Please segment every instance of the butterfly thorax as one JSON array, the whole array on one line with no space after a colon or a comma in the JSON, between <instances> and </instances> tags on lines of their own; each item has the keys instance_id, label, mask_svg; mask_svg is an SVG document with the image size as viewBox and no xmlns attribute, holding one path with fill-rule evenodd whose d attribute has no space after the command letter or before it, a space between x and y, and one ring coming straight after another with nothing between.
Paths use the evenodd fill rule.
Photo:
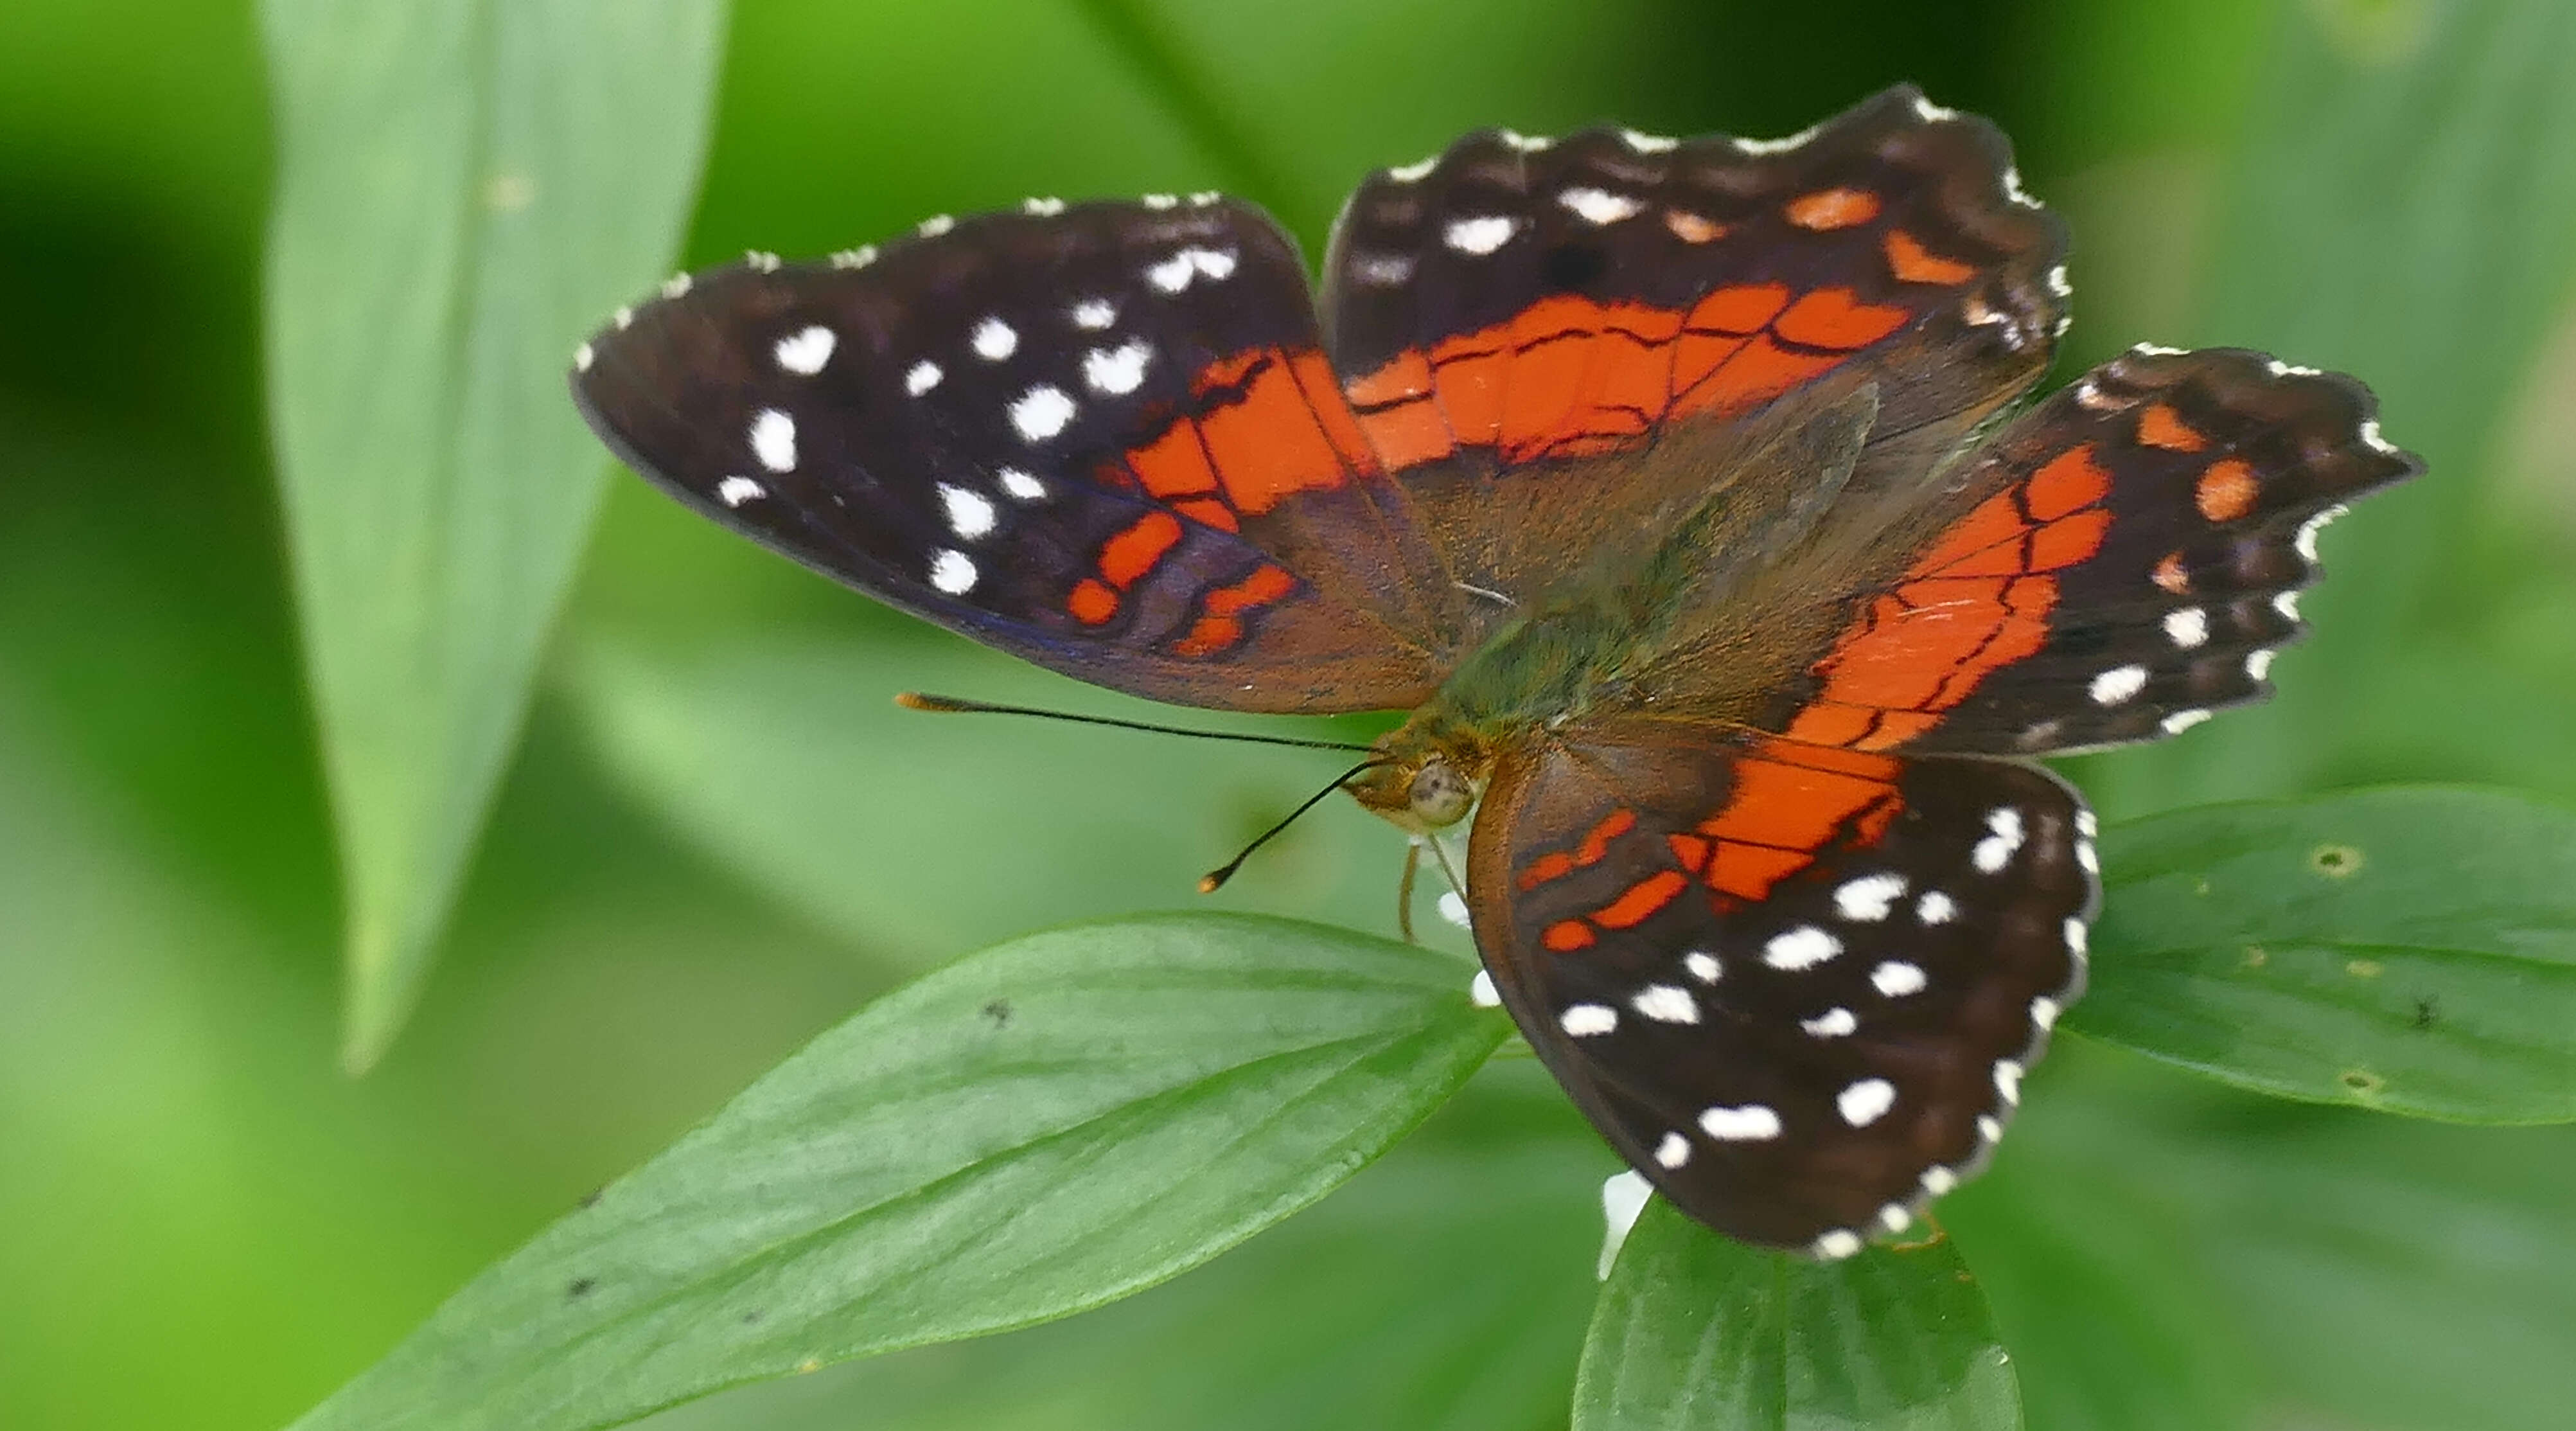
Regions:
<instances>
[{"instance_id":1,"label":"butterfly thorax","mask_svg":"<svg viewBox=\"0 0 2576 1431\"><path fill-rule=\"evenodd\" d=\"M1653 578L1663 563L1649 562L1627 580L1582 583L1497 632L1472 654L1404 724L1375 743L1386 762L1362 774L1349 787L1362 804L1413 834L1453 824L1474 807L1502 750L1580 720L1598 709L1634 704L1634 677L1671 626L1670 584Z\"/></svg>"}]
</instances>

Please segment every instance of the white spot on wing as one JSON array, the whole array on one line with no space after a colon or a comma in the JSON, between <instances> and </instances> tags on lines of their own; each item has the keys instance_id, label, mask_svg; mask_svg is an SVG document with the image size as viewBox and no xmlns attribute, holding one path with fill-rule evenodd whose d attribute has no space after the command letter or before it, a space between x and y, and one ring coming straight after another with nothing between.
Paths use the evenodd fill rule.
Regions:
<instances>
[{"instance_id":1,"label":"white spot on wing","mask_svg":"<svg viewBox=\"0 0 2576 1431\"><path fill-rule=\"evenodd\" d=\"M1870 977L1873 984L1882 994L1891 997L1900 997L1919 992L1928 985L1928 977L1921 967L1908 961L1890 960L1881 963L1874 968Z\"/></svg>"},{"instance_id":2,"label":"white spot on wing","mask_svg":"<svg viewBox=\"0 0 2576 1431\"><path fill-rule=\"evenodd\" d=\"M1456 927L1463 929L1471 928L1471 914L1464 899L1452 890L1441 893L1437 903L1437 909L1442 918Z\"/></svg>"},{"instance_id":3,"label":"white spot on wing","mask_svg":"<svg viewBox=\"0 0 2576 1431\"><path fill-rule=\"evenodd\" d=\"M778 271L782 261L776 253L758 250L748 250L745 255L745 264L751 269L758 272L767 273Z\"/></svg>"},{"instance_id":4,"label":"white spot on wing","mask_svg":"<svg viewBox=\"0 0 2576 1431\"><path fill-rule=\"evenodd\" d=\"M1981 873L1998 874L2022 845L2024 837L2024 827L2020 812L2010 807L2002 807L1990 813L1987 823L1989 835L1978 842L1972 851L1972 863Z\"/></svg>"},{"instance_id":5,"label":"white spot on wing","mask_svg":"<svg viewBox=\"0 0 2576 1431\"><path fill-rule=\"evenodd\" d=\"M994 530L997 522L996 509L991 501L980 494L943 482L937 489L951 528L959 537L970 540L981 538Z\"/></svg>"},{"instance_id":6,"label":"white spot on wing","mask_svg":"<svg viewBox=\"0 0 2576 1431\"><path fill-rule=\"evenodd\" d=\"M2385 455L2399 455L2400 449L2382 437L2377 419L2363 421L2358 430L2358 434L2365 445L2373 451Z\"/></svg>"},{"instance_id":7,"label":"white spot on wing","mask_svg":"<svg viewBox=\"0 0 2576 1431\"><path fill-rule=\"evenodd\" d=\"M2024 1070L2019 1062L2012 1060L2000 1060L1993 1067L1993 1077L1996 1088L2007 1106L2017 1106L2020 1100L2020 1083Z\"/></svg>"},{"instance_id":8,"label":"white spot on wing","mask_svg":"<svg viewBox=\"0 0 2576 1431\"><path fill-rule=\"evenodd\" d=\"M1014 426L1024 439L1031 441L1045 440L1061 433L1075 414L1076 406L1072 399L1058 388L1042 384L1032 388L1010 404L1009 415Z\"/></svg>"},{"instance_id":9,"label":"white spot on wing","mask_svg":"<svg viewBox=\"0 0 2576 1431\"><path fill-rule=\"evenodd\" d=\"M1912 101L1912 108L1919 119L1927 123L1940 123L1957 118L1957 111L1933 103L1918 94Z\"/></svg>"},{"instance_id":10,"label":"white spot on wing","mask_svg":"<svg viewBox=\"0 0 2576 1431\"><path fill-rule=\"evenodd\" d=\"M829 328L819 325L809 325L790 335L778 340L773 349L774 359L781 368L793 373L809 376L819 373L828 362L837 345L836 335Z\"/></svg>"},{"instance_id":11,"label":"white spot on wing","mask_svg":"<svg viewBox=\"0 0 2576 1431\"><path fill-rule=\"evenodd\" d=\"M990 361L1001 361L1011 356L1018 344L1018 335L1012 327L998 317L989 316L978 323L971 335L971 345L978 356Z\"/></svg>"},{"instance_id":12,"label":"white spot on wing","mask_svg":"<svg viewBox=\"0 0 2576 1431\"><path fill-rule=\"evenodd\" d=\"M665 281L660 288L661 295L666 299L676 299L685 295L691 288L691 276L682 272Z\"/></svg>"},{"instance_id":13,"label":"white spot on wing","mask_svg":"<svg viewBox=\"0 0 2576 1431\"><path fill-rule=\"evenodd\" d=\"M1958 1184L1957 1174L1947 1167L1937 1165L1928 1169L1921 1175L1920 1182L1926 1191L1935 1196L1944 1195L1955 1189Z\"/></svg>"},{"instance_id":14,"label":"white spot on wing","mask_svg":"<svg viewBox=\"0 0 2576 1431\"><path fill-rule=\"evenodd\" d=\"M2080 918L2070 917L2064 922L2063 937L2069 950L2080 957L2088 953L2089 934L2086 926Z\"/></svg>"},{"instance_id":15,"label":"white spot on wing","mask_svg":"<svg viewBox=\"0 0 2576 1431\"><path fill-rule=\"evenodd\" d=\"M1500 997L1489 972L1480 968L1471 980L1470 989L1471 1005L1481 1008L1491 1008L1500 1006Z\"/></svg>"},{"instance_id":16,"label":"white spot on wing","mask_svg":"<svg viewBox=\"0 0 2576 1431\"><path fill-rule=\"evenodd\" d=\"M2276 653L2267 647L2249 652L2245 659L2245 671L2250 679L2260 683L2266 679Z\"/></svg>"},{"instance_id":17,"label":"white spot on wing","mask_svg":"<svg viewBox=\"0 0 2576 1431\"><path fill-rule=\"evenodd\" d=\"M1881 1208L1876 1220L1888 1233L1901 1232L1913 1222L1913 1214L1901 1204L1892 1203Z\"/></svg>"},{"instance_id":18,"label":"white spot on wing","mask_svg":"<svg viewBox=\"0 0 2576 1431\"><path fill-rule=\"evenodd\" d=\"M830 255L831 266L837 269L852 269L863 268L873 263L879 254L875 245L863 245L856 248L836 251Z\"/></svg>"},{"instance_id":19,"label":"white spot on wing","mask_svg":"<svg viewBox=\"0 0 2576 1431\"><path fill-rule=\"evenodd\" d=\"M588 372L596 359L590 343L584 342L577 347L574 354L574 361L577 371Z\"/></svg>"},{"instance_id":20,"label":"white spot on wing","mask_svg":"<svg viewBox=\"0 0 2576 1431\"><path fill-rule=\"evenodd\" d=\"M942 549L935 554L929 572L929 580L936 589L948 595L962 595L974 588L979 576L976 566L964 553L951 549Z\"/></svg>"},{"instance_id":21,"label":"white spot on wing","mask_svg":"<svg viewBox=\"0 0 2576 1431\"><path fill-rule=\"evenodd\" d=\"M2107 707L2123 703L2136 696L2144 687L2149 676L2145 667L2133 664L2109 669L2097 675L2089 685L2089 695L2096 704Z\"/></svg>"},{"instance_id":22,"label":"white spot on wing","mask_svg":"<svg viewBox=\"0 0 2576 1431\"><path fill-rule=\"evenodd\" d=\"M1802 1029L1813 1037L1828 1038L1845 1036L1855 1031L1858 1025L1856 1015L1847 1008L1837 1006L1814 1018L1800 1021Z\"/></svg>"},{"instance_id":23,"label":"white spot on wing","mask_svg":"<svg viewBox=\"0 0 2576 1431\"><path fill-rule=\"evenodd\" d=\"M1679 140L1672 137L1649 134L1632 129L1622 129L1619 136L1629 148L1640 153L1659 153L1671 151L1678 146Z\"/></svg>"},{"instance_id":24,"label":"white spot on wing","mask_svg":"<svg viewBox=\"0 0 2576 1431\"><path fill-rule=\"evenodd\" d=\"M1764 961L1773 967L1789 971L1803 970L1832 959L1842 952L1842 945L1835 937L1818 927L1810 925L1796 927L1774 937L1765 945Z\"/></svg>"},{"instance_id":25,"label":"white spot on wing","mask_svg":"<svg viewBox=\"0 0 2576 1431\"><path fill-rule=\"evenodd\" d=\"M1886 918L1893 902L1905 893L1908 884L1904 876L1894 873L1881 873L1852 880L1840 886L1833 894L1837 910L1843 919L1858 922L1877 922Z\"/></svg>"},{"instance_id":26,"label":"white spot on wing","mask_svg":"<svg viewBox=\"0 0 2576 1431\"><path fill-rule=\"evenodd\" d=\"M2176 647L2187 650L2196 648L2207 642L2209 626L2206 612L2200 607L2185 607L2168 613L2163 622L2164 631Z\"/></svg>"},{"instance_id":27,"label":"white spot on wing","mask_svg":"<svg viewBox=\"0 0 2576 1431\"><path fill-rule=\"evenodd\" d=\"M917 226L917 233L923 237L936 237L946 234L954 228L955 222L953 216L942 214L933 216L920 222Z\"/></svg>"},{"instance_id":28,"label":"white spot on wing","mask_svg":"<svg viewBox=\"0 0 2576 1431\"><path fill-rule=\"evenodd\" d=\"M1752 155L1766 155L1782 153L1798 148L1810 140L1821 126L1811 126L1791 135L1770 139L1730 138L1729 143L1740 152Z\"/></svg>"},{"instance_id":29,"label":"white spot on wing","mask_svg":"<svg viewBox=\"0 0 2576 1431\"><path fill-rule=\"evenodd\" d=\"M1153 210L1166 210L1176 207L1179 201L1176 195L1168 193L1149 193L1141 196L1140 202L1147 208Z\"/></svg>"},{"instance_id":30,"label":"white spot on wing","mask_svg":"<svg viewBox=\"0 0 2576 1431\"><path fill-rule=\"evenodd\" d=\"M2200 708L2191 708L2173 712L2162 719L2159 726L2166 734L2178 734L2211 719L2212 711Z\"/></svg>"},{"instance_id":31,"label":"white spot on wing","mask_svg":"<svg viewBox=\"0 0 2576 1431\"><path fill-rule=\"evenodd\" d=\"M1723 970L1719 960L1709 953L1694 950L1685 954L1683 962L1690 975L1704 983L1714 984L1721 978Z\"/></svg>"},{"instance_id":32,"label":"white spot on wing","mask_svg":"<svg viewBox=\"0 0 2576 1431\"><path fill-rule=\"evenodd\" d=\"M1663 984L1651 984L1644 987L1632 1000L1632 1006L1641 1014L1660 1023L1695 1024L1699 1021L1699 1008L1688 991L1678 986Z\"/></svg>"},{"instance_id":33,"label":"white spot on wing","mask_svg":"<svg viewBox=\"0 0 2576 1431\"><path fill-rule=\"evenodd\" d=\"M1991 1115L1981 1115L1978 1119L1976 1125L1981 1140L1987 1143L1999 1142L2004 1128L2000 1121Z\"/></svg>"},{"instance_id":34,"label":"white spot on wing","mask_svg":"<svg viewBox=\"0 0 2576 1431\"><path fill-rule=\"evenodd\" d=\"M1653 1155L1658 1165L1666 1169L1676 1169L1686 1164L1690 1156L1691 1149L1687 1139L1677 1132L1667 1132L1660 1141Z\"/></svg>"},{"instance_id":35,"label":"white spot on wing","mask_svg":"<svg viewBox=\"0 0 2576 1431\"><path fill-rule=\"evenodd\" d=\"M1618 1016L1615 1010L1605 1005L1585 1003L1568 1006L1560 1016L1560 1026L1566 1034L1576 1037L1588 1037L1610 1033L1617 1028Z\"/></svg>"},{"instance_id":36,"label":"white spot on wing","mask_svg":"<svg viewBox=\"0 0 2576 1431\"><path fill-rule=\"evenodd\" d=\"M924 360L913 365L905 374L905 386L908 393L914 397L922 396L936 387L944 377L942 369L935 363Z\"/></svg>"},{"instance_id":37,"label":"white spot on wing","mask_svg":"<svg viewBox=\"0 0 2576 1431\"><path fill-rule=\"evenodd\" d=\"M1453 250L1472 255L1490 255L1511 239L1518 227L1517 221L1509 216L1491 215L1451 220L1444 229L1444 243Z\"/></svg>"},{"instance_id":38,"label":"white spot on wing","mask_svg":"<svg viewBox=\"0 0 2576 1431\"><path fill-rule=\"evenodd\" d=\"M1916 903L1916 917L1924 925L1938 925L1948 923L1956 915L1956 904L1948 895L1938 891L1931 891L1923 895Z\"/></svg>"},{"instance_id":39,"label":"white spot on wing","mask_svg":"<svg viewBox=\"0 0 2576 1431\"><path fill-rule=\"evenodd\" d=\"M1024 200L1022 206L1024 213L1035 216L1053 216L1063 213L1066 208L1065 201L1057 197L1031 197Z\"/></svg>"},{"instance_id":40,"label":"white spot on wing","mask_svg":"<svg viewBox=\"0 0 2576 1431\"><path fill-rule=\"evenodd\" d=\"M786 472L794 469L797 462L796 430L793 418L778 409L762 409L755 415L748 432L748 440L754 454L764 467L773 472Z\"/></svg>"},{"instance_id":41,"label":"white spot on wing","mask_svg":"<svg viewBox=\"0 0 2576 1431\"><path fill-rule=\"evenodd\" d=\"M1036 501L1046 496L1046 489L1043 483L1033 475L1017 468L1005 467L998 470L997 479L1004 492L1016 499L1023 501Z\"/></svg>"},{"instance_id":42,"label":"white spot on wing","mask_svg":"<svg viewBox=\"0 0 2576 1431\"><path fill-rule=\"evenodd\" d=\"M1892 1083L1884 1079L1872 1078L1858 1081L1844 1088L1836 1097L1837 1107L1846 1122L1855 1127L1867 1126L1885 1114L1895 1103L1896 1091Z\"/></svg>"},{"instance_id":43,"label":"white spot on wing","mask_svg":"<svg viewBox=\"0 0 2576 1431\"><path fill-rule=\"evenodd\" d=\"M2033 1024L2043 1030L2052 1029L2063 1008L2057 1000L2044 996L2033 998L2030 1007L2030 1017Z\"/></svg>"},{"instance_id":44,"label":"white spot on wing","mask_svg":"<svg viewBox=\"0 0 2576 1431\"><path fill-rule=\"evenodd\" d=\"M1577 187L1564 190L1558 196L1559 205L1595 226L1607 225L1631 217L1642 209L1643 204L1635 198L1613 194L1596 187Z\"/></svg>"},{"instance_id":45,"label":"white spot on wing","mask_svg":"<svg viewBox=\"0 0 2576 1431\"><path fill-rule=\"evenodd\" d=\"M756 480L742 476L726 476L718 485L717 496L729 508L738 508L748 502L767 496L766 489Z\"/></svg>"},{"instance_id":46,"label":"white spot on wing","mask_svg":"<svg viewBox=\"0 0 2576 1431\"><path fill-rule=\"evenodd\" d=\"M1812 1245L1815 1256L1825 1260L1844 1260L1858 1253L1864 1245L1863 1240L1855 1231L1837 1229L1820 1235Z\"/></svg>"},{"instance_id":47,"label":"white spot on wing","mask_svg":"<svg viewBox=\"0 0 2576 1431\"><path fill-rule=\"evenodd\" d=\"M1134 392L1141 384L1153 349L1141 339L1132 339L1115 349L1094 349L1086 353L1083 362L1085 380L1094 391L1109 395L1121 395Z\"/></svg>"},{"instance_id":48,"label":"white spot on wing","mask_svg":"<svg viewBox=\"0 0 2576 1431\"><path fill-rule=\"evenodd\" d=\"M1106 299L1094 298L1077 302L1070 311L1071 320L1077 328L1092 331L1105 330L1114 323L1117 315L1115 306Z\"/></svg>"},{"instance_id":49,"label":"white spot on wing","mask_svg":"<svg viewBox=\"0 0 2576 1431\"><path fill-rule=\"evenodd\" d=\"M1425 177L1437 166L1438 155L1425 158L1414 163L1391 168L1387 171L1389 178L1401 183L1414 183Z\"/></svg>"},{"instance_id":50,"label":"white spot on wing","mask_svg":"<svg viewBox=\"0 0 2576 1431\"><path fill-rule=\"evenodd\" d=\"M2296 591L2283 591L2274 596L2273 607L2286 619L2296 622L2299 618L2298 605L2300 593Z\"/></svg>"},{"instance_id":51,"label":"white spot on wing","mask_svg":"<svg viewBox=\"0 0 2576 1431\"><path fill-rule=\"evenodd\" d=\"M1404 283L1412 276L1415 261L1412 256L1403 254L1356 254L1350 261L1349 270L1356 281L1379 286L1392 286Z\"/></svg>"},{"instance_id":52,"label":"white spot on wing","mask_svg":"<svg viewBox=\"0 0 2576 1431\"><path fill-rule=\"evenodd\" d=\"M1721 1141L1764 1141L1777 1138L1784 1127L1777 1112L1766 1105L1749 1104L1735 1107L1713 1106L1699 1114L1698 1124L1709 1137Z\"/></svg>"}]
</instances>

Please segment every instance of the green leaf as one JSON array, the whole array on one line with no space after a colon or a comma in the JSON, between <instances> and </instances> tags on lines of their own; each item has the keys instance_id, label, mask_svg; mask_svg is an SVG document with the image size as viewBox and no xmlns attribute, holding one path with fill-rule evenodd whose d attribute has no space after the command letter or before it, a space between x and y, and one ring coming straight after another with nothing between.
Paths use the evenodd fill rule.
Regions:
<instances>
[{"instance_id":1,"label":"green leaf","mask_svg":"<svg viewBox=\"0 0 2576 1431\"><path fill-rule=\"evenodd\" d=\"M267 0L262 9L281 153L267 270L266 352L286 522L343 868L348 976L345 1058L360 1069L380 1056L410 1008L487 804L516 738L541 645L585 541L607 464L565 399L562 373L579 338L669 262L698 173L725 9L718 0L442 0L387 6Z\"/></svg>"},{"instance_id":2,"label":"green leaf","mask_svg":"<svg viewBox=\"0 0 2576 1431\"><path fill-rule=\"evenodd\" d=\"M852 1431L856 1427L930 1431L1313 1431L1320 1426L1401 1431L1564 1431L1582 1330L1598 1291L1592 1265L1602 1230L1595 1188L1614 1159L1533 1061L1489 1065L1418 1132L1319 1204L1204 1267L1113 1306L1009 1335L900 1352L803 1377L741 1388L664 1413L643 1424L655 1431Z\"/></svg>"},{"instance_id":3,"label":"green leaf","mask_svg":"<svg viewBox=\"0 0 2576 1431\"><path fill-rule=\"evenodd\" d=\"M1869 1427L1982 1431L2022 1426L2017 1386L1980 1290L1950 1241L1869 1249L1842 1261L1818 1262L1745 1247L1702 1228L1659 1199L1649 1206L1623 1247L1596 1310L1578 1376L1574 1423L1578 1431L1856 1431Z\"/></svg>"},{"instance_id":4,"label":"green leaf","mask_svg":"<svg viewBox=\"0 0 2576 1431\"><path fill-rule=\"evenodd\" d=\"M2490 792L2398 787L2307 801L2202 807L2115 827L2102 840L2107 889L2089 990L2067 1021L2085 1033L2258 1092L2444 1119L2501 1123L2576 1120L2576 814Z\"/></svg>"},{"instance_id":5,"label":"green leaf","mask_svg":"<svg viewBox=\"0 0 2576 1431\"><path fill-rule=\"evenodd\" d=\"M1033 936L969 958L877 1002L764 1077L706 1125L466 1287L403 1346L300 1424L307 1429L428 1427L552 1431L610 1425L720 1387L885 1350L1003 1330L1093 1307L1180 1273L1308 1204L1364 1166L1453 1092L1505 1035L1505 1020L1469 1006L1461 964L1446 956L1306 924L1211 915L1096 925Z\"/></svg>"}]
</instances>

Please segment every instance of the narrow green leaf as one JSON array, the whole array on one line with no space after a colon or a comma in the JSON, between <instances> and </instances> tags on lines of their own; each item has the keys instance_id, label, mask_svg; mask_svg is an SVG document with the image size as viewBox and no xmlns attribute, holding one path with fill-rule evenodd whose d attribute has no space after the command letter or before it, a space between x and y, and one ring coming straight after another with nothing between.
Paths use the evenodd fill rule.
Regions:
<instances>
[{"instance_id":1,"label":"narrow green leaf","mask_svg":"<svg viewBox=\"0 0 2576 1431\"><path fill-rule=\"evenodd\" d=\"M1847 1260L1822 1263L1749 1248L1709 1232L1657 1199L1630 1234L1598 1304L1577 1379L1575 1431L1852 1431L1906 1428L1937 1431L2008 1431L2023 1425L2015 1380L1976 1282L1947 1238L1901 1248L1874 1246Z\"/></svg>"},{"instance_id":2,"label":"narrow green leaf","mask_svg":"<svg viewBox=\"0 0 2576 1431\"><path fill-rule=\"evenodd\" d=\"M2091 988L2068 1022L2088 1034L2259 1092L2444 1119L2504 1123L2576 1120L2576 814L2492 792L2419 787L2379 790L2307 801L2202 807L2114 827L2105 833L2106 911L2096 933Z\"/></svg>"},{"instance_id":3,"label":"narrow green leaf","mask_svg":"<svg viewBox=\"0 0 2576 1431\"><path fill-rule=\"evenodd\" d=\"M344 873L347 956L346 1059L360 1069L377 1059L410 1008L487 803L513 746L541 645L583 545L607 465L564 398L563 372L578 338L670 261L696 181L720 44L722 0L432 0L389 6L314 0L264 0L280 159L267 274L266 352L287 529Z\"/></svg>"},{"instance_id":4,"label":"narrow green leaf","mask_svg":"<svg viewBox=\"0 0 2576 1431\"><path fill-rule=\"evenodd\" d=\"M703 1127L469 1285L391 1356L299 1424L327 1428L555 1431L611 1425L712 1389L880 1351L1017 1327L1094 1306L1178 1274L1315 1200L1375 1157L1452 1093L1505 1035L1505 1021L1470 1006L1459 961L1407 946L1287 921L1207 915L1096 925L1037 935L971 957L881 1000L781 1065Z\"/></svg>"}]
</instances>

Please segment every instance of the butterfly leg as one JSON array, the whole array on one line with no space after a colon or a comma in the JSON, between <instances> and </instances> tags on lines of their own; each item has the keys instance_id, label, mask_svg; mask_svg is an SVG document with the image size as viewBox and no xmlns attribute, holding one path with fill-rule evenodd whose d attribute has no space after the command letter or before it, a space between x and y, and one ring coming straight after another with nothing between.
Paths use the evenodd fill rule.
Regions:
<instances>
[{"instance_id":1,"label":"butterfly leg","mask_svg":"<svg viewBox=\"0 0 2576 1431\"><path fill-rule=\"evenodd\" d=\"M1398 897L1398 924L1402 939L1409 944L1419 944L1413 925L1412 914L1417 876L1420 863L1421 848L1419 842L1409 840L1400 878Z\"/></svg>"}]
</instances>

